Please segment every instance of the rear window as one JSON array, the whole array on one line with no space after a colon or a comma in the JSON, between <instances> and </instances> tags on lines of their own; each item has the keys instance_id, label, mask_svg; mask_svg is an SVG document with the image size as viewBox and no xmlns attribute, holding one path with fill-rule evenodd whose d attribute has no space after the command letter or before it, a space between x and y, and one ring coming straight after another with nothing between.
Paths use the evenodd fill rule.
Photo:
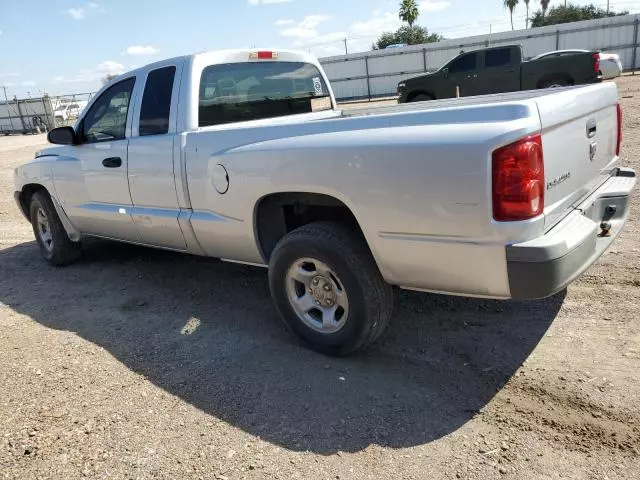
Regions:
<instances>
[{"instance_id":1,"label":"rear window","mask_svg":"<svg viewBox=\"0 0 640 480\"><path fill-rule=\"evenodd\" d=\"M485 67L488 68L506 66L511 63L511 49L507 48L500 49L488 50L485 53Z\"/></svg>"},{"instance_id":2,"label":"rear window","mask_svg":"<svg viewBox=\"0 0 640 480\"><path fill-rule=\"evenodd\" d=\"M311 64L299 62L248 62L240 63L213 65L205 68L201 76L199 96L199 127L268 118L332 109L327 86L317 67Z\"/></svg>"}]
</instances>

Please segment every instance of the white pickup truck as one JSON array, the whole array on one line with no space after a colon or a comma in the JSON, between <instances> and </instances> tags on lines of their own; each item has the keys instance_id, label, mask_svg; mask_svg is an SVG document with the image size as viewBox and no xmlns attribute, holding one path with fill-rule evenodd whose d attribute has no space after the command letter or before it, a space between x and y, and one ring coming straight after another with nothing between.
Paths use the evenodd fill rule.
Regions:
<instances>
[{"instance_id":1,"label":"white pickup truck","mask_svg":"<svg viewBox=\"0 0 640 480\"><path fill-rule=\"evenodd\" d=\"M345 355L371 343L383 332L392 315L392 286L437 293L504 299L530 299L548 296L564 288L600 256L624 227L636 173L619 165L621 114L614 83L342 111L337 109L332 90L318 61L304 53L254 50L201 53L154 63L115 78L97 94L74 126L51 130L48 141L60 146L39 151L35 159L15 170L15 199L32 227L44 259L57 266L78 258L82 237L94 236L268 267L272 297L282 318L309 346L327 354Z\"/></svg>"}]
</instances>

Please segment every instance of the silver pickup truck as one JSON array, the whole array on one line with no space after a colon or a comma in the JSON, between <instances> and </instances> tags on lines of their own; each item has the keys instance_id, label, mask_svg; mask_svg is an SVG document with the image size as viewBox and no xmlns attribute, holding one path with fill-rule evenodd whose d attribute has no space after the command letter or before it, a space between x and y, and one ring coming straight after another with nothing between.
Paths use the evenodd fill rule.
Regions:
<instances>
[{"instance_id":1,"label":"silver pickup truck","mask_svg":"<svg viewBox=\"0 0 640 480\"><path fill-rule=\"evenodd\" d=\"M620 166L621 114L614 83L342 111L337 109L332 90L318 61L300 52L251 50L201 53L158 62L116 77L97 94L73 127L60 127L49 132L49 142L63 146L45 149L15 171L15 199L31 224L44 259L61 266L78 258L82 237L94 236L267 267L273 302L287 325L311 347L327 354L345 355L368 345L381 335L392 316L392 287L450 294L503 299L533 299L551 295L565 287L598 258L625 226L636 172Z\"/></svg>"}]
</instances>

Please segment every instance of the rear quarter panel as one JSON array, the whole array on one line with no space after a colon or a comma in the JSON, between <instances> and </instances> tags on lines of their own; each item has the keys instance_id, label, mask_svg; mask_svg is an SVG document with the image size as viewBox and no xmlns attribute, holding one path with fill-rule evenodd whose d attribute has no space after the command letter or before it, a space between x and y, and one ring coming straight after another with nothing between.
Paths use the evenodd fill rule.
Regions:
<instances>
[{"instance_id":1,"label":"rear quarter panel","mask_svg":"<svg viewBox=\"0 0 640 480\"><path fill-rule=\"evenodd\" d=\"M597 75L593 68L592 53L578 53L573 55L555 56L546 57L538 60L523 62L521 67L522 89L527 90L539 88L541 83L549 79L558 78L565 78L575 85L593 83L596 79Z\"/></svg>"},{"instance_id":2,"label":"rear quarter panel","mask_svg":"<svg viewBox=\"0 0 640 480\"><path fill-rule=\"evenodd\" d=\"M194 230L208 255L262 263L254 229L256 204L266 195L281 192L310 192L330 195L342 201L354 214L386 280L403 286L495 296L507 295L504 252L505 241L533 237L542 230L541 219L514 225L498 225L491 221L490 184L490 151L540 129L535 103L529 101L519 104L486 105L317 121L301 124L216 131L202 131L187 135L187 176L191 202L194 210ZM210 179L218 163L228 170L230 188L224 195L217 193Z\"/></svg>"}]
</instances>

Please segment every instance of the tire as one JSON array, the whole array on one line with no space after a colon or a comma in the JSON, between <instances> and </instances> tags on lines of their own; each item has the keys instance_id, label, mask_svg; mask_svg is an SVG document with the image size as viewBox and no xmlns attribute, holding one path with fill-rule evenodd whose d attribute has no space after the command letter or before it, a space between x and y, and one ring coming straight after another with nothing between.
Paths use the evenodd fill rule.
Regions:
<instances>
[{"instance_id":1,"label":"tire","mask_svg":"<svg viewBox=\"0 0 640 480\"><path fill-rule=\"evenodd\" d=\"M569 86L570 84L571 83L564 79L553 79L545 81L542 85L541 88L559 88Z\"/></svg>"},{"instance_id":2,"label":"tire","mask_svg":"<svg viewBox=\"0 0 640 480\"><path fill-rule=\"evenodd\" d=\"M80 257L80 250L81 246L80 242L74 242L70 240L64 228L56 211L51 198L46 191L40 190L32 195L29 208L31 221L35 237L40 249L42 255L47 262L54 266L62 266L71 263Z\"/></svg>"},{"instance_id":3,"label":"tire","mask_svg":"<svg viewBox=\"0 0 640 480\"><path fill-rule=\"evenodd\" d=\"M348 355L373 343L384 331L390 322L393 306L393 295L391 286L384 281L363 237L351 229L332 222L316 222L296 229L282 238L275 248L269 263L269 285L274 303L286 325L310 348L321 353L334 356ZM333 321L324 323L323 311L332 309L336 312L327 314ZM291 272L304 277L302 281L294 280ZM323 302L333 299L332 307L323 307ZM313 305L306 315L302 313L309 304ZM298 298L298 303L304 307L294 306L294 298ZM318 297L322 302L318 307Z\"/></svg>"},{"instance_id":4,"label":"tire","mask_svg":"<svg viewBox=\"0 0 640 480\"><path fill-rule=\"evenodd\" d=\"M417 102L428 101L433 100L433 97L427 94L419 94L411 98L410 102Z\"/></svg>"}]
</instances>

